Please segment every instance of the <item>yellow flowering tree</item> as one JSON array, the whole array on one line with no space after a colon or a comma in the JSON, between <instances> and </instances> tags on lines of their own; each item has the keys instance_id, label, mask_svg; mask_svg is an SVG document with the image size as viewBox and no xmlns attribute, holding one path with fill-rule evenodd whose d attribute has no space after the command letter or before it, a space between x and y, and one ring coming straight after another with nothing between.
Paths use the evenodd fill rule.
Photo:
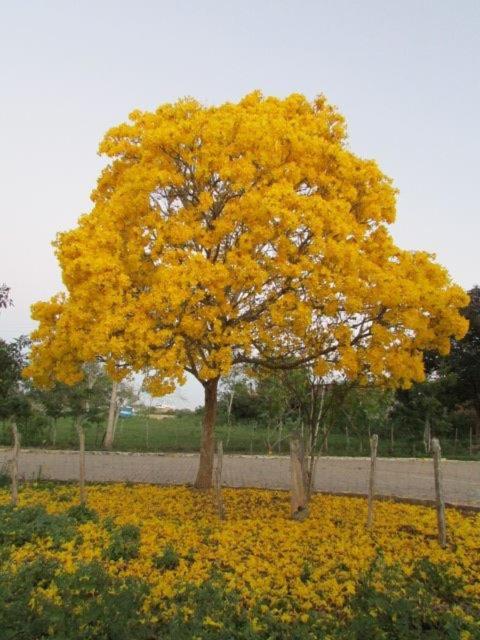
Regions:
<instances>
[{"instance_id":1,"label":"yellow flowering tree","mask_svg":"<svg viewBox=\"0 0 480 640\"><path fill-rule=\"evenodd\" d=\"M348 149L343 118L322 96L311 102L298 93L281 100L254 92L240 101L209 108L190 98L161 106L154 112L132 112L129 122L110 129L99 148L110 159L92 195L93 208L73 230L58 235L55 245L67 292L33 306L32 317L41 323L33 335L32 361L26 373L43 386L56 379L72 384L81 377L81 364L101 357L117 381L131 371L147 371L151 393L167 393L190 372L205 388L205 409L197 487L211 486L218 379L235 364L257 364L272 370L310 364L317 375L334 375L404 387L423 376L422 349L449 350L450 336L463 336L467 324L457 311L468 302L463 290L452 284L446 271L427 253L397 249L387 229L395 216L395 189L374 161L361 159Z\"/></svg>"}]
</instances>

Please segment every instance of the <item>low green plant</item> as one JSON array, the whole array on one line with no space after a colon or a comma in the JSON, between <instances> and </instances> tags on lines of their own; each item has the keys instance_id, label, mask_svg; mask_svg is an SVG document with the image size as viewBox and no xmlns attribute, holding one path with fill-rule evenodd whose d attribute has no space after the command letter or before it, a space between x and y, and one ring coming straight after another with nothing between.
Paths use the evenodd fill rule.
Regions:
<instances>
[{"instance_id":1,"label":"low green plant","mask_svg":"<svg viewBox=\"0 0 480 640\"><path fill-rule=\"evenodd\" d=\"M156 569L163 570L173 570L178 566L180 559L178 554L172 545L169 544L165 546L162 554L154 557L153 562Z\"/></svg>"},{"instance_id":2,"label":"low green plant","mask_svg":"<svg viewBox=\"0 0 480 640\"><path fill-rule=\"evenodd\" d=\"M67 510L66 514L77 523L94 522L98 522L98 515L96 511L90 508L85 505L74 505Z\"/></svg>"},{"instance_id":3,"label":"low green plant","mask_svg":"<svg viewBox=\"0 0 480 640\"><path fill-rule=\"evenodd\" d=\"M388 566L380 555L359 582L357 591L349 603L351 614L350 622L339 630L339 637L343 640L415 640L457 640L462 637L462 631L465 638L480 638L480 626L473 627L469 617L474 613L464 593L461 579L450 575L447 568L437 565L426 559L422 559L416 563L410 576L405 575L399 566Z\"/></svg>"},{"instance_id":4,"label":"low green plant","mask_svg":"<svg viewBox=\"0 0 480 640\"><path fill-rule=\"evenodd\" d=\"M312 574L313 568L311 563L306 561L303 565L302 570L300 574L300 578L303 583L306 583L310 579Z\"/></svg>"},{"instance_id":5,"label":"low green plant","mask_svg":"<svg viewBox=\"0 0 480 640\"><path fill-rule=\"evenodd\" d=\"M288 616L299 614L292 596L287 593L278 599L272 611L270 602L261 600L250 609L241 594L229 588L220 569L213 570L208 580L199 585L178 583L169 604L171 615L165 617L163 607L150 602L152 609L147 616L142 606L150 588L145 579L112 577L99 562L80 565L73 573L66 573L59 562L41 556L17 566L13 572L6 563L12 546L18 547L37 538L51 538L57 546L79 534L77 524L99 518L95 512L84 507L73 507L62 514L49 514L41 507L16 508L4 506L0 508L0 640L189 640L196 637L205 640L383 640L476 640L480 637L480 605L465 588L462 578L452 574L449 568L422 558L415 563L408 575L399 566L387 563L380 553L358 581L355 593L348 598L342 608L330 614L312 609L299 621L289 621ZM112 518L102 521L111 538L102 557L115 561L126 561L139 555L140 529L133 525L118 526ZM161 571L175 570L181 559L173 545L166 545L153 564ZM312 581L313 565L306 559L299 577L304 583Z\"/></svg>"},{"instance_id":6,"label":"low green plant","mask_svg":"<svg viewBox=\"0 0 480 640\"><path fill-rule=\"evenodd\" d=\"M109 559L115 561L122 559L125 560L136 558L138 555L140 544L140 530L136 525L128 524L120 527L114 527L110 535L110 543L105 551L104 556Z\"/></svg>"},{"instance_id":7,"label":"low green plant","mask_svg":"<svg viewBox=\"0 0 480 640\"><path fill-rule=\"evenodd\" d=\"M53 561L40 558L23 565L16 574L0 573L0 637L4 640L45 640L49 637L58 640L143 640L148 638L148 627L143 620L141 613L142 603L148 591L147 585L133 578L120 579L112 577L97 563L82 565L72 574L59 572L59 565ZM59 594L59 598L49 597L49 590ZM45 591L38 591L39 586Z\"/></svg>"},{"instance_id":8,"label":"low green plant","mask_svg":"<svg viewBox=\"0 0 480 640\"><path fill-rule=\"evenodd\" d=\"M18 508L10 505L2 505L0 509L0 545L8 545L21 546L36 537L52 539L54 546L58 546L65 541L71 539L75 534L74 522L65 514L50 514L41 506L31 506Z\"/></svg>"}]
</instances>

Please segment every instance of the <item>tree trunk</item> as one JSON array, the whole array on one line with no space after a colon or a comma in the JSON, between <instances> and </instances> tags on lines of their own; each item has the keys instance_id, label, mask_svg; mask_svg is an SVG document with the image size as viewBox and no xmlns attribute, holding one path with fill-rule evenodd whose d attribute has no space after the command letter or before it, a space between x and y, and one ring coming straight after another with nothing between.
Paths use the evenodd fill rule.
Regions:
<instances>
[{"instance_id":1,"label":"tree trunk","mask_svg":"<svg viewBox=\"0 0 480 640\"><path fill-rule=\"evenodd\" d=\"M118 386L118 382L114 381L113 380L112 385L107 426L107 427L103 443L103 448L110 450L112 449L114 437L115 425L116 412L117 404Z\"/></svg>"},{"instance_id":2,"label":"tree trunk","mask_svg":"<svg viewBox=\"0 0 480 640\"><path fill-rule=\"evenodd\" d=\"M315 489L315 482L316 470L318 459L318 454L314 452L310 454L308 465L307 477L306 488L306 498L308 504L309 503Z\"/></svg>"},{"instance_id":3,"label":"tree trunk","mask_svg":"<svg viewBox=\"0 0 480 640\"><path fill-rule=\"evenodd\" d=\"M113 438L113 442L115 441L115 437L117 430L117 428L119 423L120 407L118 402L117 404L114 419ZM119 432L120 434L122 433L122 429L121 427Z\"/></svg>"},{"instance_id":4,"label":"tree trunk","mask_svg":"<svg viewBox=\"0 0 480 640\"><path fill-rule=\"evenodd\" d=\"M317 466L318 457L322 452L325 446L325 451L328 452L328 436L332 425L328 426L323 414L326 386L322 385L321 389L320 404L315 417L313 410L311 415L312 419L310 426L310 438L309 449L308 466L306 476L306 483L305 487L307 504L309 502L315 488L316 464ZM323 419L323 440L320 448L320 452L317 451L318 439L320 424Z\"/></svg>"},{"instance_id":5,"label":"tree trunk","mask_svg":"<svg viewBox=\"0 0 480 640\"><path fill-rule=\"evenodd\" d=\"M230 396L230 397L227 410L227 424L228 428L227 430L226 449L228 449L231 436L231 430L232 426L231 419L232 410L234 397L234 390L232 389Z\"/></svg>"},{"instance_id":6,"label":"tree trunk","mask_svg":"<svg viewBox=\"0 0 480 640\"><path fill-rule=\"evenodd\" d=\"M234 389L232 389L229 400L227 410L227 424L229 428L231 425L231 416L233 404L234 396Z\"/></svg>"},{"instance_id":7,"label":"tree trunk","mask_svg":"<svg viewBox=\"0 0 480 640\"><path fill-rule=\"evenodd\" d=\"M217 408L217 396L218 378L214 378L204 383L205 404L202 431L199 466L195 483L195 487L199 489L210 489L212 486L213 462L214 458L214 432Z\"/></svg>"}]
</instances>

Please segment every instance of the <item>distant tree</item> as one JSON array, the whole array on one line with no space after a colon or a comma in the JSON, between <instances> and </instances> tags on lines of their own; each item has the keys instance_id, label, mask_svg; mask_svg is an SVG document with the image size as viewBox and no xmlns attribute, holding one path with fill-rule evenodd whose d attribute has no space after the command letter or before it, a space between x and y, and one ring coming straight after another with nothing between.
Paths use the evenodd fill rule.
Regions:
<instances>
[{"instance_id":1,"label":"distant tree","mask_svg":"<svg viewBox=\"0 0 480 640\"><path fill-rule=\"evenodd\" d=\"M232 368L230 372L220 380L219 393L219 411L225 415L227 423L230 427L232 416L238 417L238 407L234 405L236 397L239 393L248 396L251 394L251 386L248 382L248 377L241 366L237 366Z\"/></svg>"},{"instance_id":2,"label":"distant tree","mask_svg":"<svg viewBox=\"0 0 480 640\"><path fill-rule=\"evenodd\" d=\"M95 363L84 367L84 378L75 385L66 385L67 392L65 397L66 413L74 419L74 426L78 434L79 440L80 466L80 501L82 505L86 504L85 479L85 426L94 424L98 426L99 423L104 421L108 410L111 390L111 384L102 367Z\"/></svg>"},{"instance_id":3,"label":"distant tree","mask_svg":"<svg viewBox=\"0 0 480 640\"><path fill-rule=\"evenodd\" d=\"M470 413L473 417L475 440L480 444L480 288L477 286L468 292L471 300L462 313L469 323L469 328L463 339L453 339L449 355L443 356L433 352L425 352L425 368L428 376L424 382L416 383L409 389L396 391L396 401L392 416L393 423L398 424L404 435L412 439L423 437L425 451L429 452L429 443L432 435L451 435L452 430L456 433L459 427L464 427Z\"/></svg>"},{"instance_id":4,"label":"distant tree","mask_svg":"<svg viewBox=\"0 0 480 640\"><path fill-rule=\"evenodd\" d=\"M395 402L395 394L390 388L371 386L369 387L356 387L351 389L342 409L342 422L348 442L351 434L357 435L360 447L360 453L364 452L364 438L368 440L373 433L382 435L384 431ZM389 438L392 444L394 435L391 429Z\"/></svg>"},{"instance_id":5,"label":"distant tree","mask_svg":"<svg viewBox=\"0 0 480 640\"><path fill-rule=\"evenodd\" d=\"M261 410L258 401L258 395L254 382L250 377L234 371L233 375L229 375L222 383L220 389L219 398L220 408L227 418L227 423L232 417L235 421L248 420L255 420L259 418Z\"/></svg>"},{"instance_id":6,"label":"distant tree","mask_svg":"<svg viewBox=\"0 0 480 640\"><path fill-rule=\"evenodd\" d=\"M289 415L297 417L297 426L302 445L302 450L305 494L308 502L314 489L315 471L318 457L328 450L328 441L329 435L338 418L339 413L354 385L350 382L331 379L317 375L312 367L305 366L297 369L281 371L278 375L282 385L288 395Z\"/></svg>"},{"instance_id":7,"label":"distant tree","mask_svg":"<svg viewBox=\"0 0 480 640\"><path fill-rule=\"evenodd\" d=\"M1 284L0 287L0 309L4 309L8 307L13 305L13 302L10 296L10 288L5 284Z\"/></svg>"},{"instance_id":8,"label":"distant tree","mask_svg":"<svg viewBox=\"0 0 480 640\"><path fill-rule=\"evenodd\" d=\"M259 413L259 419L266 428L267 434L266 438L267 450L271 454L276 445L281 450L282 442L287 436L287 422L291 417L292 410L291 391L284 383L284 376L279 372L272 372L258 371L256 383L256 399L255 404Z\"/></svg>"},{"instance_id":9,"label":"distant tree","mask_svg":"<svg viewBox=\"0 0 480 640\"><path fill-rule=\"evenodd\" d=\"M50 443L55 446L57 439L57 423L60 418L70 416L69 398L75 389L57 381L51 388L43 389L39 389L30 384L28 388L28 395L31 400L35 410L39 411L50 420Z\"/></svg>"},{"instance_id":10,"label":"distant tree","mask_svg":"<svg viewBox=\"0 0 480 640\"><path fill-rule=\"evenodd\" d=\"M111 381L104 371L103 367L96 363L85 366L85 377L75 385L64 385L63 391L64 397L65 415L71 416L75 421L79 422L83 425L98 425L105 421L109 405L109 401L111 389Z\"/></svg>"},{"instance_id":11,"label":"distant tree","mask_svg":"<svg viewBox=\"0 0 480 640\"><path fill-rule=\"evenodd\" d=\"M21 373L27 362L26 352L29 344L28 337L22 336L9 343L0 338L0 419L19 418L23 418L31 413L30 405L27 396L25 395Z\"/></svg>"},{"instance_id":12,"label":"distant tree","mask_svg":"<svg viewBox=\"0 0 480 640\"><path fill-rule=\"evenodd\" d=\"M476 286L468 292L470 298L470 302L463 312L469 323L469 328L464 338L460 340L453 339L450 355L442 360L442 364L447 373L454 375L454 383L449 387L450 401L453 395L457 405L472 407L475 416L474 425L475 441L480 445L480 287Z\"/></svg>"},{"instance_id":13,"label":"distant tree","mask_svg":"<svg viewBox=\"0 0 480 640\"><path fill-rule=\"evenodd\" d=\"M94 365L86 368L86 378L75 385L68 385L58 382L47 388L38 388L28 383L28 395L34 410L49 418L51 422L51 441L54 446L56 442L56 429L58 420L63 417L72 419L74 426L79 419L85 426L98 426L104 422L107 415L111 382L100 365Z\"/></svg>"}]
</instances>

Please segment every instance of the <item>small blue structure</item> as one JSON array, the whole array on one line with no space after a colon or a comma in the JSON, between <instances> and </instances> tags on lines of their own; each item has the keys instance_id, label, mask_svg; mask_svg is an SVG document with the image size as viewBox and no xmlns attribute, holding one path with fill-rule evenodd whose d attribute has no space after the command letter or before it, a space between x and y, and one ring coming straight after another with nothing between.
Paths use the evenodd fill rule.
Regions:
<instances>
[{"instance_id":1,"label":"small blue structure","mask_svg":"<svg viewBox=\"0 0 480 640\"><path fill-rule=\"evenodd\" d=\"M125 418L127 417L131 417L134 415L134 411L133 407L129 406L125 406L120 408L119 417Z\"/></svg>"}]
</instances>

